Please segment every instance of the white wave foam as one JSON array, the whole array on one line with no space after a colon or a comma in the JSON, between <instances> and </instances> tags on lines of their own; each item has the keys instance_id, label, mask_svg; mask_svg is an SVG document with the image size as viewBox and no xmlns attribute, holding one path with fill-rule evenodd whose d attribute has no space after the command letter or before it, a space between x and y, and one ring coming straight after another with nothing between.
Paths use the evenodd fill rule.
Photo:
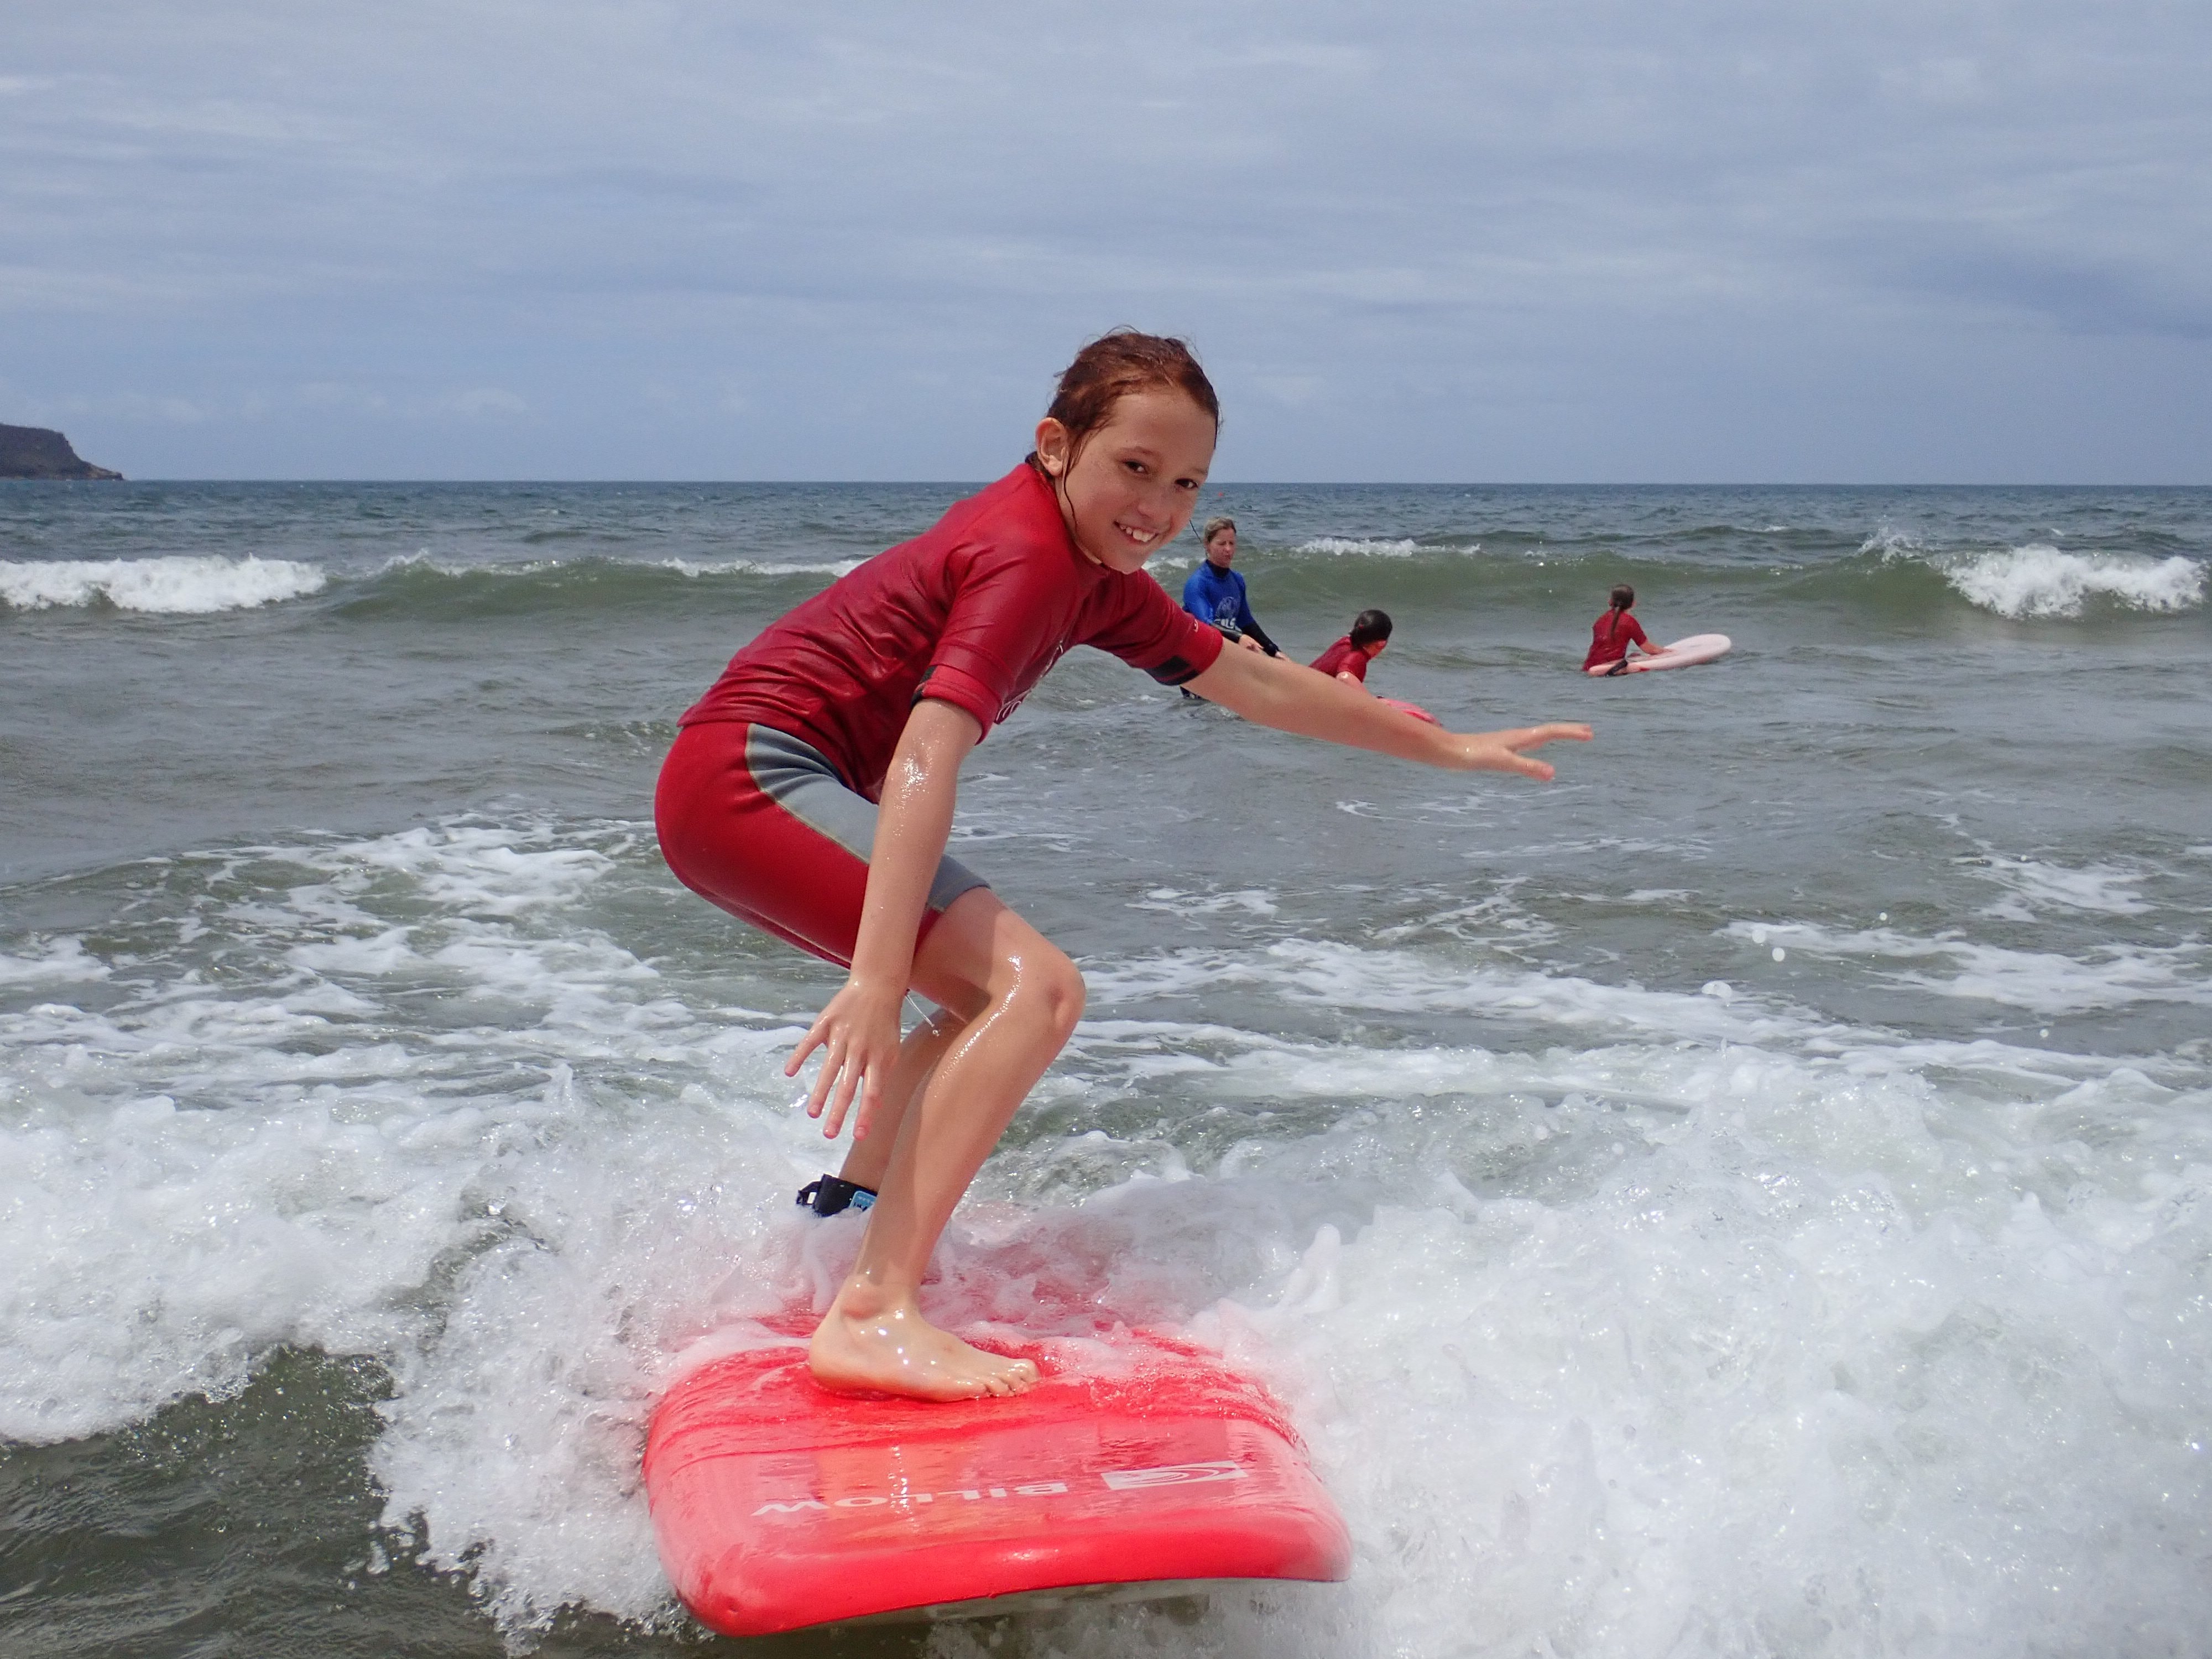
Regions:
<instances>
[{"instance_id":1,"label":"white wave foam","mask_svg":"<svg viewBox=\"0 0 2212 1659\"><path fill-rule=\"evenodd\" d=\"M1808 1017L1682 994L1609 986L1573 976L1486 966L1441 974L1431 959L1413 951L1376 951L1328 941L1286 939L1249 954L1198 948L1108 965L1085 964L1097 1001L1206 997L1224 989L1261 986L1286 1000L1311 1005L1386 1013L1466 1013L1618 1036L1669 1033L1708 1042L1798 1041L1824 1028Z\"/></svg>"},{"instance_id":2,"label":"white wave foam","mask_svg":"<svg viewBox=\"0 0 2212 1659\"><path fill-rule=\"evenodd\" d=\"M836 578L850 573L867 561L861 557L826 562L737 559L714 562L696 562L677 558L659 561L660 566L693 578L721 574L803 575Z\"/></svg>"},{"instance_id":3,"label":"white wave foam","mask_svg":"<svg viewBox=\"0 0 2212 1659\"><path fill-rule=\"evenodd\" d=\"M1321 537L1301 543L1295 550L1301 552L1327 554L1340 556L1373 556L1401 557L1410 556L1424 550L1419 544L1411 539Z\"/></svg>"},{"instance_id":4,"label":"white wave foam","mask_svg":"<svg viewBox=\"0 0 2212 1659\"><path fill-rule=\"evenodd\" d=\"M137 560L33 562L0 561L0 602L19 610L85 606L103 601L120 610L154 614L205 614L249 608L313 594L327 586L327 574L314 564L248 556L238 558L213 556L173 556Z\"/></svg>"},{"instance_id":5,"label":"white wave foam","mask_svg":"<svg viewBox=\"0 0 2212 1659\"><path fill-rule=\"evenodd\" d=\"M2102 1059L1856 1031L1772 1003L1752 971L1699 994L1610 987L1427 954L1294 941L1089 965L1093 1012L946 1237L928 1305L955 1326L1005 1321L1073 1339L1115 1318L1209 1340L1290 1400L1354 1532L1359 1565L1347 1587L1224 1595L1202 1610L1074 1609L1024 1626L1024 1650L1064 1654L1816 1651L1939 1626L1951 1651L2128 1651L2212 1618L2212 1591L2173 1527L2212 1508L2202 1414L2212 1328L2194 1312L2212 1236L2212 1098ZM280 1342L377 1355L394 1380L370 1461L395 1528L416 1519L426 1564L465 1573L518 1645L565 1604L670 1623L636 1466L652 1399L680 1365L777 1309L815 1302L856 1247L858 1218L814 1224L789 1200L823 1150L780 1073L793 1021L734 1008L726 938L689 946L639 830L470 823L251 852L179 898L177 912L228 943L221 975L204 975L182 933L14 947L98 998L9 1001L0 1036L0 1435L47 1441L128 1423L182 1391L232 1389ZM1234 1024L1228 992L1391 1015L1442 1011L1553 1028L1535 1048L1285 1037ZM1886 939L1771 927L1795 946L1872 949ZM931 1650L979 1657L991 1632L945 1627ZM1956 945L1898 938L1887 947L1923 963Z\"/></svg>"},{"instance_id":6,"label":"white wave foam","mask_svg":"<svg viewBox=\"0 0 2212 1659\"><path fill-rule=\"evenodd\" d=\"M562 562L552 559L526 560L497 563L478 563L442 561L423 547L413 553L392 556L378 567L374 574L380 576L398 571L422 568L441 575L457 578L474 576L510 577L528 576L561 569Z\"/></svg>"},{"instance_id":7,"label":"white wave foam","mask_svg":"<svg viewBox=\"0 0 2212 1659\"><path fill-rule=\"evenodd\" d=\"M691 579L729 574L841 576L858 568L865 559L821 562L735 559L708 561L671 557L637 562L637 568L670 570ZM493 563L459 562L437 559L424 549L389 559L377 570L379 574L421 568L450 578L527 578L572 568L562 560L533 560Z\"/></svg>"},{"instance_id":8,"label":"white wave foam","mask_svg":"<svg viewBox=\"0 0 2212 1659\"><path fill-rule=\"evenodd\" d=\"M1891 558L1917 554L1922 545L1918 537L1912 532L1899 528L1884 520L1861 543L1860 553L1878 553Z\"/></svg>"},{"instance_id":9,"label":"white wave foam","mask_svg":"<svg viewBox=\"0 0 2212 1659\"><path fill-rule=\"evenodd\" d=\"M2071 868L2031 858L1994 855L1971 872L2008 890L2008 896L1989 908L1985 914L2016 920L2033 920L2041 909L2052 908L2113 915L2141 915L2152 907L2134 890L2145 878L2145 872L2100 866Z\"/></svg>"},{"instance_id":10,"label":"white wave foam","mask_svg":"<svg viewBox=\"0 0 2212 1659\"><path fill-rule=\"evenodd\" d=\"M1265 889L1249 889L1206 893L1186 892L1172 888L1164 887L1149 890L1141 900L1131 902L1129 908L1159 912L1188 919L1196 926L1202 918L1217 917L1231 912L1270 918L1279 912L1275 895Z\"/></svg>"},{"instance_id":11,"label":"white wave foam","mask_svg":"<svg viewBox=\"0 0 2212 1659\"><path fill-rule=\"evenodd\" d=\"M787 1113L780 1063L796 1033L707 999L695 1012L671 999L655 970L573 914L635 842L624 828L580 846L538 830L460 825L348 843L254 849L250 860L277 885L193 906L190 933L209 926L262 965L258 976L93 958L73 939L11 957L47 979L105 980L100 1009L42 1000L0 1015L0 1437L45 1443L118 1427L185 1393L226 1397L279 1345L376 1356L399 1382L376 1454L400 1529L419 1513L428 1562L477 1571L503 1618L519 1627L575 1600L649 1618L667 1596L635 1488L639 1416L665 1360L717 1306L706 1293L740 1259L753 1274L786 1273L787 1190L817 1167L811 1126ZM647 1296L625 1316L645 1340L576 1310L641 1267ZM410 1013L427 1000L449 1012L425 1024ZM454 1294L427 1288L459 1273Z\"/></svg>"},{"instance_id":12,"label":"white wave foam","mask_svg":"<svg viewBox=\"0 0 2212 1659\"><path fill-rule=\"evenodd\" d=\"M1886 929L1838 931L1813 925L1737 922L1724 931L1762 951L1770 945L1818 957L1868 957L1904 963L1950 962L1956 970L1947 975L1918 966L1886 969L1886 978L1947 997L1989 1000L2047 1017L2148 1004L2212 1006L2212 981L2205 977L2206 947L2194 943L2167 946L2106 945L2078 958L2051 951L2019 950L1956 937L1921 938Z\"/></svg>"},{"instance_id":13,"label":"white wave foam","mask_svg":"<svg viewBox=\"0 0 2212 1659\"><path fill-rule=\"evenodd\" d=\"M1277 1299L1221 1307L1221 1340L1292 1389L1357 1537L1395 1542L1362 1552L1363 1598L1382 1625L1370 1651L1473 1654L1561 1650L1595 1653L1857 1651L1903 1612L1957 1607L1950 1561L2033 1562L2047 1595L1988 1591L1946 1641L1954 1652L2126 1644L2135 1574L2146 1571L2201 1618L2212 1596L2158 1541L2171 1480L2200 1503L2208 1488L2191 1365L2211 1355L2197 1334L2190 1362L2162 1356L2155 1327L2121 1310L2127 1283L2172 1272L2212 1231L2202 1212L2172 1223L2174 1197L2201 1205L2212 1170L2202 1164L2155 1197L2114 1186L2074 1206L2024 1195L1983 1217L1929 1212L1905 1197L1933 1165L1959 1170L1966 1154L1924 1093L1795 1082L1789 1107L1762 1086L1736 1096L1717 1067L1716 1104L1623 1133L1626 1152L1583 1191L1547 1200L1481 1196L1449 1171L1480 1166L1442 1138L1356 1235L1317 1227L1305 1257L1280 1273ZM1804 1155L1789 1131L1814 1123L1865 1163ZM2029 1382L2012 1365L2030 1353L2054 1370ZM1313 1165L1320 1148L1297 1148L1281 1177ZM2126 1541L2086 1542L2100 1521ZM1779 1106L1778 1139L1757 1121Z\"/></svg>"},{"instance_id":14,"label":"white wave foam","mask_svg":"<svg viewBox=\"0 0 2212 1659\"><path fill-rule=\"evenodd\" d=\"M1256 1639L1215 1645L1153 1618L1071 1613L1035 1641L1054 1653L1517 1653L1556 1646L1607 1656L1680 1650L1684 1629L1744 1637L1689 1650L1823 1650L1819 1622L1953 1605L1952 1553L2039 1562L2073 1587L2056 1617L2076 1645L2122 1615L2138 1555L2196 1607L2212 1599L2160 1545L2170 1480L2206 1493L2194 1371L2212 1345L2193 1323L2184 1358L2119 1293L2135 1281L2194 1285L2187 1265L2212 1235L2212 1163L2141 1190L2118 1168L2069 1193L2024 1191L1995 1170L1972 1102L1948 1097L1914 1066L1845 1065L1766 1048L1659 1043L1539 1054L1324 1048L1132 1023L1081 1034L1128 1066L1100 1096L1166 1060L1194 1116L1261 1106L1279 1121L1313 1099L1341 1103L1332 1121L1296 1138L1256 1131L1202 1173L1164 1163L1162 1145L1090 1134L1017 1153L1038 1182L1073 1164L1124 1171L1075 1206L1037 1206L999 1243L972 1235L947 1280L954 1307L981 1316L991 1284L1018 1276L1044 1310L1065 1304L1177 1321L1290 1397L1361 1549L1354 1589L1319 1610L1216 1608L1199 1636L1260 1620ZM2178 1129L2193 1109L2124 1071L2069 1091L2026 1139L2052 1153L2080 1128L2152 1114ZM1983 1598L1978 1650L2012 1650L2052 1608L1997 1594ZM1037 1263L1103 1262L1103 1285L1040 1284ZM2125 1544L2079 1543L2093 1516L2124 1528ZM2113 1459L2079 1471L2072 1448L2093 1443ZM2063 1513L2013 1497L2064 1491ZM1193 1048L1227 1044L1215 1064L1188 1066ZM2036 1377L2017 1368L2027 1353L2057 1369Z\"/></svg>"},{"instance_id":15,"label":"white wave foam","mask_svg":"<svg viewBox=\"0 0 2212 1659\"><path fill-rule=\"evenodd\" d=\"M1938 566L1950 584L1973 604L2009 619L2078 617L2088 604L2098 599L2134 611L2157 613L2189 610L2203 601L2207 580L2205 566L2179 556L2157 560L2130 555L2071 553L2045 544L1981 554Z\"/></svg>"},{"instance_id":16,"label":"white wave foam","mask_svg":"<svg viewBox=\"0 0 2212 1659\"><path fill-rule=\"evenodd\" d=\"M72 937L48 939L39 945L35 954L15 955L0 951L0 987L40 984L82 983L106 978L111 971L109 965L86 953L82 940Z\"/></svg>"}]
</instances>

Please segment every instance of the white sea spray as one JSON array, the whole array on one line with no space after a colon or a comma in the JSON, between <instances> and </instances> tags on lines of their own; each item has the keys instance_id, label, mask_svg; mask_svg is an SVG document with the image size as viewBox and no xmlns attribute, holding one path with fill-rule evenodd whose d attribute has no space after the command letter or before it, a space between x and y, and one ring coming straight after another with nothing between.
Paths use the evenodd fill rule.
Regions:
<instances>
[{"instance_id":1,"label":"white sea spray","mask_svg":"<svg viewBox=\"0 0 2212 1659\"><path fill-rule=\"evenodd\" d=\"M2137 553L2063 550L2053 542L2032 542L1997 548L1965 549L1932 544L1925 532L1883 522L1863 540L1859 550L1891 562L1920 562L1938 572L1956 592L1978 607L2011 619L2066 619L2078 617L2095 604L2152 615L2191 610L2203 603L2207 587L2207 568L2202 561L2178 555L2160 558Z\"/></svg>"},{"instance_id":2,"label":"white sea spray","mask_svg":"<svg viewBox=\"0 0 2212 1659\"><path fill-rule=\"evenodd\" d=\"M2190 610L2203 603L2207 582L2205 565L2179 556L2160 559L2129 555L2070 552L2046 544L2033 544L1953 559L1942 565L1947 580L1973 604L2008 618L2069 618L2081 616L2089 605L2101 600L2119 608L2154 614Z\"/></svg>"},{"instance_id":3,"label":"white sea spray","mask_svg":"<svg viewBox=\"0 0 2212 1659\"><path fill-rule=\"evenodd\" d=\"M1310 538L1297 545L1297 551L1346 556L1408 557L1424 550L1421 544L1408 538L1353 538L1328 536Z\"/></svg>"},{"instance_id":4,"label":"white sea spray","mask_svg":"<svg viewBox=\"0 0 2212 1659\"><path fill-rule=\"evenodd\" d=\"M2203 610L2141 604L2095 562L2124 556L2153 600L2173 558L2209 548L2202 492L1804 492L1747 504L1730 491L1333 492L1227 486L1261 617L1307 655L1370 603L1399 617L1386 680L1469 726L1593 717L1552 786L1416 772L1253 731L1089 651L1074 651L963 771L959 849L1082 963L1090 1011L955 1218L926 1296L940 1317L1005 1330L1146 1322L1215 1346L1285 1398L1355 1536L1354 1580L937 1628L921 1650L955 1656L2179 1653L2212 1628L2208 1084ZM860 1220L803 1218L791 1194L839 1156L793 1109L781 1061L835 977L678 890L638 823L671 723L796 580L915 533L957 491L224 487L7 495L9 560L279 550L329 573L326 599L157 627L106 598L0 614L11 687L0 854L25 860L0 896L0 1408L26 1467L81 1469L35 1499L104 1506L131 1542L80 1577L73 1521L24 1528L33 1586L0 1615L86 1646L157 1568L299 1513L301 1572L240 1581L271 1619L344 1645L359 1607L421 1646L532 1645L564 1607L594 1612L544 1646L601 1654L687 1626L660 1579L637 1480L643 1425L669 1377L732 1344L781 1340L849 1261ZM1711 670L1602 686L1576 676L1592 596L1542 564L1630 560L1648 615L1729 628L1740 649ZM307 1448L328 1457L329 1486L240 1487L232 1476ZM2042 547L2087 562L2077 621L2032 610L2073 567L2007 557ZM268 1386L301 1376L382 1404L320 1419ZM216 1429L217 1451L142 1462L188 1425ZM1449 558L1530 537L1540 557ZM205 1582L167 1573L194 1620Z\"/></svg>"},{"instance_id":5,"label":"white sea spray","mask_svg":"<svg viewBox=\"0 0 2212 1659\"><path fill-rule=\"evenodd\" d=\"M319 566L303 562L254 556L180 555L120 560L0 561L0 604L21 611L106 604L121 611L161 615L208 614L256 607L314 594L327 586L328 575Z\"/></svg>"},{"instance_id":6,"label":"white sea spray","mask_svg":"<svg viewBox=\"0 0 2212 1659\"><path fill-rule=\"evenodd\" d=\"M1725 995L1642 990L1506 966L1470 973L1409 944L1381 948L1291 939L1091 963L1092 1012L1032 1109L1125 1126L1015 1135L947 1236L929 1304L949 1322L1155 1323L1218 1346L1290 1401L1355 1534L1358 1566L1347 1590L1225 1595L1203 1613L1080 1608L1040 1621L1039 1652L1384 1653L1905 1648L1940 1628L1954 1652L2145 1638L2212 1613L2185 1540L2212 1501L2197 1409L2212 1349L2201 1274L2212 1240L2212 1099L2112 1060L1865 1030L1802 1010L1744 970ZM258 972L213 983L191 967L106 960L74 935L18 941L9 961L46 979L0 1028L16 1116L6 1146L0 1432L44 1440L120 1425L180 1393L234 1389L279 1344L374 1354L395 1380L371 1459L393 1526L413 1530L427 1562L464 1572L518 1638L571 1605L653 1624L675 1618L654 1559L635 1464L651 1399L696 1345L822 1295L858 1230L805 1222L788 1200L820 1148L780 1073L793 1024L723 1004L622 945L592 908L640 856L634 830L465 823L369 839L250 849L258 884L214 921L258 945ZM1294 1038L1167 1010L1238 989L1382 1018L1443 1012L1535 1024L1558 1036L1533 1048ZM1990 973L1965 941L1786 923L1730 924L1808 952L1875 955L1953 994ZM2103 973L2106 994L2185 992L2196 969L2177 960L2159 986ZM2010 970L2049 1002L2069 984L2063 964L2030 958ZM1231 890L1219 908L1265 917L1273 896ZM1143 1099L1174 1114L1153 1129L1124 1118ZM933 1650L966 1655L978 1634L946 1628Z\"/></svg>"}]
</instances>

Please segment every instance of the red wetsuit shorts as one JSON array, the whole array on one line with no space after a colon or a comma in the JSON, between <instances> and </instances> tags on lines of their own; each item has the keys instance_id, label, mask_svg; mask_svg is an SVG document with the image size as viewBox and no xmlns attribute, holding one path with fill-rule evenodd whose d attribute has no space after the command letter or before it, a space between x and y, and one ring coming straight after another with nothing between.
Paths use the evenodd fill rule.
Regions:
<instances>
[{"instance_id":1,"label":"red wetsuit shorts","mask_svg":"<svg viewBox=\"0 0 2212 1659\"><path fill-rule=\"evenodd\" d=\"M716 905L786 941L841 965L850 966L857 939L877 819L878 806L848 787L822 753L785 732L747 721L708 721L684 728L662 767L656 792L655 817L661 851L672 872L688 887ZM939 863L917 935L916 946L953 900L988 883L949 856Z\"/></svg>"}]
</instances>

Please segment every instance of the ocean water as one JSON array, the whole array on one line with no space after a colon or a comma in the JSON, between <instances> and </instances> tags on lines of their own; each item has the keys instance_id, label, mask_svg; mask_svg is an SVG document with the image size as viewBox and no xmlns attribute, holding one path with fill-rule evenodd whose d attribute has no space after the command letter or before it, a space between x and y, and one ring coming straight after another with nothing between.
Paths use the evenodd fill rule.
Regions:
<instances>
[{"instance_id":1,"label":"ocean water","mask_svg":"<svg viewBox=\"0 0 2212 1659\"><path fill-rule=\"evenodd\" d=\"M1307 656L1375 605L1399 626L1370 682L1466 727L1587 718L1598 740L1556 750L1558 783L1442 775L1257 731L1079 651L969 762L957 850L1083 964L1090 1011L952 1224L931 1304L954 1325L1143 1325L1216 1346L1287 1401L1357 1540L1350 1583L940 1626L720 1645L687 1623L658 1571L636 1467L650 1404L694 1344L819 1293L854 1246L858 1220L803 1221L790 1195L826 1158L780 1066L836 977L682 891L657 859L648 802L675 717L762 623L938 514L959 487L0 485L0 1652L31 1656L654 1654L1107 1656L2179 1655L2212 1648L2212 491L1221 487L1262 622ZM1574 672L1610 583L1626 578L1655 639L1723 630L1736 650L1704 669L1595 683ZM1177 585L1196 553L1188 537L1155 562Z\"/></svg>"}]
</instances>

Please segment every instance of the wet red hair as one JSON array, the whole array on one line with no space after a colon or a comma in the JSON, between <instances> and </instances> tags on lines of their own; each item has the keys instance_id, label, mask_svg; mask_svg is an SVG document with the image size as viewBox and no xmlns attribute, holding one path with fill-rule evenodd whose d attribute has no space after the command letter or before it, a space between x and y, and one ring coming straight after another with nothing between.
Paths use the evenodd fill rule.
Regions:
<instances>
[{"instance_id":1,"label":"wet red hair","mask_svg":"<svg viewBox=\"0 0 2212 1659\"><path fill-rule=\"evenodd\" d=\"M1086 344L1060 376L1047 416L1065 427L1076 444L1107 422L1115 404L1125 395L1157 388L1180 389L1218 425L1220 417L1218 402L1212 386L1187 343L1180 338L1149 335L1125 326L1112 331Z\"/></svg>"}]
</instances>

